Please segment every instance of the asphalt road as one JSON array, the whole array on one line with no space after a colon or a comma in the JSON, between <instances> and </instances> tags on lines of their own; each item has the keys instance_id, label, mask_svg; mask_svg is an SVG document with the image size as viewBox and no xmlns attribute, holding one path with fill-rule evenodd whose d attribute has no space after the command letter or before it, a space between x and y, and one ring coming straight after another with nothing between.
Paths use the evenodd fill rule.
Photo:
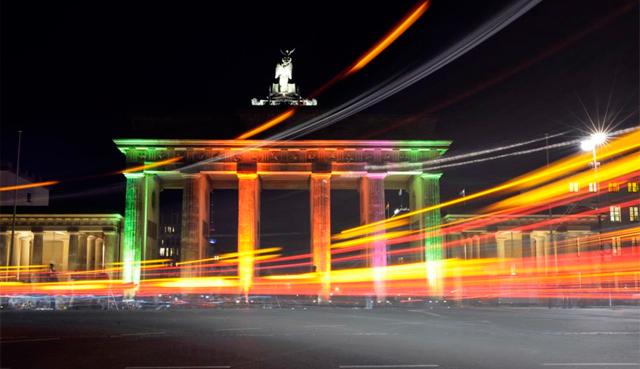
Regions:
<instances>
[{"instance_id":1,"label":"asphalt road","mask_svg":"<svg viewBox=\"0 0 640 369\"><path fill-rule=\"evenodd\" d=\"M590 309L498 308L394 309L368 310L339 308L290 309L236 309L120 312L85 311L1 312L1 368L139 368L275 368L331 368L335 369L438 368L639 368L640 314L639 309Z\"/></svg>"}]
</instances>

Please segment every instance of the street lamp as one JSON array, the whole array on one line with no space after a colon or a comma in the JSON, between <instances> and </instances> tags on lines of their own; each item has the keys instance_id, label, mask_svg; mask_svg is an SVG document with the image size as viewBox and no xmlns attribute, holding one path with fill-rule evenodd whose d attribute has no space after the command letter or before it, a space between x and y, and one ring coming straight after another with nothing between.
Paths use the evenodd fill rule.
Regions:
<instances>
[{"instance_id":1,"label":"street lamp","mask_svg":"<svg viewBox=\"0 0 640 369\"><path fill-rule=\"evenodd\" d=\"M582 150L587 152L591 151L593 156L593 160L594 170L597 166L596 155L596 151L598 147L603 145L607 142L608 136L605 132L596 132L592 134L586 139L581 141L580 146Z\"/></svg>"},{"instance_id":2,"label":"street lamp","mask_svg":"<svg viewBox=\"0 0 640 369\"><path fill-rule=\"evenodd\" d=\"M587 152L591 151L592 155L594 179L593 189L596 194L596 203L595 208L597 213L598 229L598 242L600 250L600 257L602 262L604 247L603 247L601 235L602 231L602 225L600 207L600 189L597 177L598 166L597 157L597 148L603 145L607 142L608 136L605 132L600 131L592 133L587 139L581 141L580 146L583 151ZM611 294L609 294L609 306L612 306Z\"/></svg>"}]
</instances>

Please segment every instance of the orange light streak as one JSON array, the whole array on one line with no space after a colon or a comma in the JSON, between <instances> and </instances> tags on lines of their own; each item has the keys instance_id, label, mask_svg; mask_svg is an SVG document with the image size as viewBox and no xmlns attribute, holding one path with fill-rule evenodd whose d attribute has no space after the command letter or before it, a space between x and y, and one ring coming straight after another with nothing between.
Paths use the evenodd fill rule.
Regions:
<instances>
[{"instance_id":1,"label":"orange light streak","mask_svg":"<svg viewBox=\"0 0 640 369\"><path fill-rule=\"evenodd\" d=\"M431 4L431 0L427 0L420 3L401 19L399 23L393 28L381 39L344 71L337 75L311 94L312 98L316 96L336 82L362 69L380 54L408 29L427 11ZM237 139L248 139L290 118L296 111L295 107L290 109L273 118L257 127L237 137Z\"/></svg>"},{"instance_id":2,"label":"orange light streak","mask_svg":"<svg viewBox=\"0 0 640 369\"><path fill-rule=\"evenodd\" d=\"M39 187L44 187L54 185L60 183L60 181L54 181L56 180L52 181L45 181L26 184L20 185L6 186L0 187L0 192L19 190L32 188Z\"/></svg>"},{"instance_id":3,"label":"orange light streak","mask_svg":"<svg viewBox=\"0 0 640 369\"><path fill-rule=\"evenodd\" d=\"M162 166L176 162L182 159L182 157L174 157L169 159L168 159L151 163L134 167L128 168L119 172L120 173L125 174L145 170Z\"/></svg>"},{"instance_id":4,"label":"orange light streak","mask_svg":"<svg viewBox=\"0 0 640 369\"><path fill-rule=\"evenodd\" d=\"M349 68L346 74L349 75L354 73L365 67L369 63L390 45L408 29L427 11L431 4L430 0L422 2L407 15L388 33L371 48Z\"/></svg>"},{"instance_id":5,"label":"orange light streak","mask_svg":"<svg viewBox=\"0 0 640 369\"><path fill-rule=\"evenodd\" d=\"M240 135L235 139L243 140L247 139L256 135L284 121L294 115L296 108L291 108L276 116L268 121L253 129Z\"/></svg>"}]
</instances>

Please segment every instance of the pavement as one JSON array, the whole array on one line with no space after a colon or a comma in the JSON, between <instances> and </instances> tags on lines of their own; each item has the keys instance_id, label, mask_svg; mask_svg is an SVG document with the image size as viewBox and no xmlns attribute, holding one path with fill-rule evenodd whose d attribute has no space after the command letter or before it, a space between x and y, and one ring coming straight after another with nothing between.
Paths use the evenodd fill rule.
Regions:
<instances>
[{"instance_id":1,"label":"pavement","mask_svg":"<svg viewBox=\"0 0 640 369\"><path fill-rule=\"evenodd\" d=\"M636 308L597 309L493 308L389 308L368 310L348 308L312 307L291 309L209 309L150 311L6 311L1 313L0 368L61 368L178 369L248 368L265 369L302 368L325 369L446 368L640 368L640 310Z\"/></svg>"}]
</instances>

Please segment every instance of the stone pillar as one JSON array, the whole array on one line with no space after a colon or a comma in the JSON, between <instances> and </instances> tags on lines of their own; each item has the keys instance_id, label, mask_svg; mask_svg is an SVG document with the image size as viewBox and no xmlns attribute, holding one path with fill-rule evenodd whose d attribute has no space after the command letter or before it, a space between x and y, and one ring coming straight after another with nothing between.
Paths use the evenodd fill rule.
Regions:
<instances>
[{"instance_id":1,"label":"stone pillar","mask_svg":"<svg viewBox=\"0 0 640 369\"><path fill-rule=\"evenodd\" d=\"M68 267L69 271L75 271L80 270L81 251L81 247L80 234L76 231L69 231L69 244Z\"/></svg>"},{"instance_id":2,"label":"stone pillar","mask_svg":"<svg viewBox=\"0 0 640 369\"><path fill-rule=\"evenodd\" d=\"M57 268L58 271L66 271L70 270L69 267L69 236L67 233L66 237L62 238L63 248L62 264L58 267Z\"/></svg>"},{"instance_id":3,"label":"stone pillar","mask_svg":"<svg viewBox=\"0 0 640 369\"><path fill-rule=\"evenodd\" d=\"M10 265L9 256L9 250L11 242L11 233L9 232L4 232L0 233L0 266L6 266Z\"/></svg>"},{"instance_id":4,"label":"stone pillar","mask_svg":"<svg viewBox=\"0 0 640 369\"><path fill-rule=\"evenodd\" d=\"M103 263L106 269L111 269L117 267L113 264L119 260L118 256L119 242L118 232L111 230L107 230L109 231L104 231L104 259ZM109 271L110 278L117 278L117 271Z\"/></svg>"},{"instance_id":5,"label":"stone pillar","mask_svg":"<svg viewBox=\"0 0 640 369\"><path fill-rule=\"evenodd\" d=\"M241 290L246 299L253 281L254 269L254 252L259 246L260 187L259 180L257 173L238 173L238 193L239 199L238 206L239 210L238 219L238 244L239 260L238 271Z\"/></svg>"},{"instance_id":6,"label":"stone pillar","mask_svg":"<svg viewBox=\"0 0 640 369\"><path fill-rule=\"evenodd\" d=\"M21 249L20 262L19 264L22 266L27 266L30 264L31 258L31 253L32 237L28 236L19 237Z\"/></svg>"},{"instance_id":7,"label":"stone pillar","mask_svg":"<svg viewBox=\"0 0 640 369\"><path fill-rule=\"evenodd\" d=\"M386 173L369 173L360 179L360 216L361 224L368 224L384 220L385 213L384 180ZM371 231L370 236L377 237L367 246L367 258L368 266L372 268L375 294L377 302L382 302L386 298L385 279L385 270L387 263L387 255L384 224L371 227Z\"/></svg>"},{"instance_id":8,"label":"stone pillar","mask_svg":"<svg viewBox=\"0 0 640 369\"><path fill-rule=\"evenodd\" d=\"M104 242L103 238L98 237L97 236L95 240L94 263L94 269L103 269L104 267Z\"/></svg>"},{"instance_id":9,"label":"stone pillar","mask_svg":"<svg viewBox=\"0 0 640 369\"><path fill-rule=\"evenodd\" d=\"M312 260L315 272L318 273L321 285L319 296L319 301L328 301L330 297L331 255L331 207L330 203L331 173L312 173L310 179L310 213Z\"/></svg>"},{"instance_id":10,"label":"stone pillar","mask_svg":"<svg viewBox=\"0 0 640 369\"><path fill-rule=\"evenodd\" d=\"M33 237L33 244L31 258L31 265L43 265L43 259L44 237L44 233L42 229L32 229Z\"/></svg>"},{"instance_id":11,"label":"stone pillar","mask_svg":"<svg viewBox=\"0 0 640 369\"><path fill-rule=\"evenodd\" d=\"M88 235L86 239L86 252L85 269L88 270L94 270L95 262L95 257L94 253L95 249L95 241L96 237L92 235Z\"/></svg>"},{"instance_id":12,"label":"stone pillar","mask_svg":"<svg viewBox=\"0 0 640 369\"><path fill-rule=\"evenodd\" d=\"M159 198L161 188L158 176L154 174L145 173L144 182L144 207L146 220L144 224L144 230L142 260L151 260L159 258L159 247L158 243L159 233L159 217L160 213Z\"/></svg>"},{"instance_id":13,"label":"stone pillar","mask_svg":"<svg viewBox=\"0 0 640 369\"><path fill-rule=\"evenodd\" d=\"M441 259L443 258L442 241L442 237L440 232L441 218L440 209L433 209L420 214L417 220L417 224L419 228L424 230L424 259L426 263L428 284L431 290L431 294L437 297L442 296L443 292L442 279L442 270ZM439 180L443 173L424 173L418 176L414 176L411 182L411 196L413 203L411 204L412 210L423 209L436 205L440 203Z\"/></svg>"},{"instance_id":14,"label":"stone pillar","mask_svg":"<svg viewBox=\"0 0 640 369\"><path fill-rule=\"evenodd\" d=\"M125 173L127 182L126 184L125 219L122 244L120 254L122 265L122 271L121 277L124 283L139 283L140 277L140 264L145 236L144 230L146 221L144 211L144 174L138 173Z\"/></svg>"},{"instance_id":15,"label":"stone pillar","mask_svg":"<svg viewBox=\"0 0 640 369\"><path fill-rule=\"evenodd\" d=\"M180 255L182 261L191 261L205 258L206 244L206 237L208 233L209 205L209 193L210 189L208 180L204 174L197 174L193 175L184 175L184 181L182 211L181 244L181 251ZM195 270L188 265L182 269L181 274L184 277L199 275Z\"/></svg>"}]
</instances>

